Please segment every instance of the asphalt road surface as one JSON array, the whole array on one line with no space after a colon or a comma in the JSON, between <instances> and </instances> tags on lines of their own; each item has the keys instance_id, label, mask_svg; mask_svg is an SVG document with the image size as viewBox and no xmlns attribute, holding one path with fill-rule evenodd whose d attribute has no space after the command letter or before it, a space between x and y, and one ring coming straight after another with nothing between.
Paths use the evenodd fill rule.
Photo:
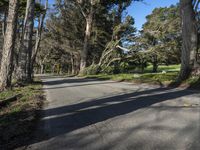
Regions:
<instances>
[{"instance_id":1,"label":"asphalt road surface","mask_svg":"<svg viewBox=\"0 0 200 150\"><path fill-rule=\"evenodd\" d=\"M37 129L35 139L27 148L33 150L120 150L200 150L200 92L173 88L167 88L156 86L151 86L143 84L139 85L131 83L108 81L93 79L69 78L53 77L42 77L44 84L44 89L47 97L47 101L42 111L42 117Z\"/></svg>"}]
</instances>

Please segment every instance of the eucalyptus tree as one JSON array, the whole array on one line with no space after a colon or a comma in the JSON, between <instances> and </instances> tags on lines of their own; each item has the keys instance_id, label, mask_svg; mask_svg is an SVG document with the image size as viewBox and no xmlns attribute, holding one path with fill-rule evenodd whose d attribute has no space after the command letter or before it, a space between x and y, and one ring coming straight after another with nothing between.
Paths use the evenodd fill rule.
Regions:
<instances>
[{"instance_id":1,"label":"eucalyptus tree","mask_svg":"<svg viewBox=\"0 0 200 150\"><path fill-rule=\"evenodd\" d=\"M13 54L15 46L16 31L17 25L17 23L18 7L19 1L18 0L11 0L13 1L9 1L9 7L8 12L7 25L5 33L3 49L3 53L2 57L0 73L0 89L3 90L9 87L10 87L11 83L13 67Z\"/></svg>"},{"instance_id":2,"label":"eucalyptus tree","mask_svg":"<svg viewBox=\"0 0 200 150\"><path fill-rule=\"evenodd\" d=\"M38 26L36 32L35 39L35 43L31 58L30 63L30 68L31 78L33 78L34 68L34 66L36 59L39 49L42 36L43 26L44 28L44 23L46 15L48 8L48 0L46 0L45 3L44 9L43 10L39 12L38 16L36 16L38 19ZM40 6L41 4L41 0L39 2Z\"/></svg>"},{"instance_id":3,"label":"eucalyptus tree","mask_svg":"<svg viewBox=\"0 0 200 150\"><path fill-rule=\"evenodd\" d=\"M94 18L95 8L100 1L101 0L76 0L78 7L79 7L82 14L84 18L86 23L85 28L85 33L83 49L81 52L81 58L80 67L80 71L83 71L87 65L87 59L89 48L88 49L90 39L91 37L92 30L92 26Z\"/></svg>"},{"instance_id":4,"label":"eucalyptus tree","mask_svg":"<svg viewBox=\"0 0 200 150\"><path fill-rule=\"evenodd\" d=\"M1 21L2 35L4 36L5 35L6 27L6 22L8 13L7 8L8 10L8 0L2 0L0 3L0 15Z\"/></svg>"},{"instance_id":5,"label":"eucalyptus tree","mask_svg":"<svg viewBox=\"0 0 200 150\"><path fill-rule=\"evenodd\" d=\"M8 0L4 0L0 1L0 66L1 64L2 51L3 45L3 41L5 33L6 27L6 22L8 13L7 9L8 11Z\"/></svg>"},{"instance_id":6,"label":"eucalyptus tree","mask_svg":"<svg viewBox=\"0 0 200 150\"><path fill-rule=\"evenodd\" d=\"M32 79L31 74L32 76L31 69L31 60L33 44L32 41L33 34L34 20L35 2L35 0L27 0L26 9L26 11L24 21L24 27L22 36L23 36L21 51L19 53L19 61L18 76L18 80L21 81L26 81L30 82Z\"/></svg>"},{"instance_id":7,"label":"eucalyptus tree","mask_svg":"<svg viewBox=\"0 0 200 150\"><path fill-rule=\"evenodd\" d=\"M81 13L79 8L74 1L66 0L64 1L58 1L55 5L55 9L54 13L50 14L50 17L47 19L46 24L46 33L44 34L45 38L45 39L49 39L41 42L45 42L49 44L46 45L51 46L51 48L55 50L51 52L53 56L59 48L61 51L61 49L67 51L69 56L70 55L73 60L74 63L69 65L73 67L71 68L75 68L77 69L78 68L73 65L78 64L80 68L80 61L79 56L83 47L84 40L84 36L85 28L82 27L85 26L85 21ZM78 72L79 68L78 70L74 70L71 72ZM48 58L51 59L53 58Z\"/></svg>"},{"instance_id":8,"label":"eucalyptus tree","mask_svg":"<svg viewBox=\"0 0 200 150\"><path fill-rule=\"evenodd\" d=\"M182 43L181 69L179 76L179 80L184 80L188 78L192 72L197 72L195 71L200 69L199 65L197 61L198 43L198 30L197 26L198 26L196 18L195 8L199 9L198 8L199 4L199 0L198 1L192 0L180 0L180 8L182 23Z\"/></svg>"},{"instance_id":9,"label":"eucalyptus tree","mask_svg":"<svg viewBox=\"0 0 200 150\"><path fill-rule=\"evenodd\" d=\"M111 40L113 19L112 15L109 12L110 7L108 3L104 1L104 2L99 4L97 0L94 7L95 10L92 16L92 25L91 23L92 28L88 31L91 32L90 38L86 38L86 30L87 22L83 14L84 13L88 13L89 9L91 5L86 4L89 2L83 3L79 3L74 1L68 0L63 1L57 1L56 6L55 4L56 13L51 14L49 19L47 19L46 28L47 26L47 34L51 40L53 45L50 43L48 44L56 46L62 49L65 49L71 57L71 64L72 68L77 68L73 72L77 73L81 65L81 56L85 54L84 48L85 50L85 45L87 45L87 56L86 62L88 66L93 63L97 63L102 52L105 47L106 43ZM76 65L79 64L79 67ZM87 44L85 42L87 40Z\"/></svg>"}]
</instances>

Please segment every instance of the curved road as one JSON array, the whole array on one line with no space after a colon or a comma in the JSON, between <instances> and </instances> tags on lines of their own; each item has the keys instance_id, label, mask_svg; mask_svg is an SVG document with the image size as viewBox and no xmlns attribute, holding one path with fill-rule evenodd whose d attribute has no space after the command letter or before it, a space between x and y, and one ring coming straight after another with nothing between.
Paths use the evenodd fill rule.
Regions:
<instances>
[{"instance_id":1,"label":"curved road","mask_svg":"<svg viewBox=\"0 0 200 150\"><path fill-rule=\"evenodd\" d=\"M52 77L43 77L44 87L47 97L47 101L42 112L42 116L36 134L36 138L28 147L28 149L35 150L108 150L195 150L200 150L200 93L182 89L171 89L162 87L145 85L146 84L137 85L132 83L108 81L104 81L93 79L70 78Z\"/></svg>"}]
</instances>

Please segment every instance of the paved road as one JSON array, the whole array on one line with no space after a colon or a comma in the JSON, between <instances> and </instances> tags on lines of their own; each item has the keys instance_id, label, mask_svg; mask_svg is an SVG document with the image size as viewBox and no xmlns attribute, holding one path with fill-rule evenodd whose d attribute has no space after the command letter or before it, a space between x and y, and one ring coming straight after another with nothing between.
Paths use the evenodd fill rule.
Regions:
<instances>
[{"instance_id":1,"label":"paved road","mask_svg":"<svg viewBox=\"0 0 200 150\"><path fill-rule=\"evenodd\" d=\"M102 81L94 79L68 78L67 79L56 77L43 77L44 87L47 97L47 102L42 112L42 118L40 122L34 142L27 149L50 150L199 150L200 148L200 93L192 91L180 89L170 89L153 86L148 86L144 84L136 85L131 83L108 81Z\"/></svg>"}]
</instances>

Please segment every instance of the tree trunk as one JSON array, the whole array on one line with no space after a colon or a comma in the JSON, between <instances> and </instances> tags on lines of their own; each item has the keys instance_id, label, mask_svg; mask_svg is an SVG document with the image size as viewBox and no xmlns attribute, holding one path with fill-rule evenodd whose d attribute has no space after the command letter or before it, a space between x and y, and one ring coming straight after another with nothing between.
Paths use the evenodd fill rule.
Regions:
<instances>
[{"instance_id":1,"label":"tree trunk","mask_svg":"<svg viewBox=\"0 0 200 150\"><path fill-rule=\"evenodd\" d=\"M38 28L37 27L36 37L35 46L34 50L32 54L31 61L31 77L33 77L33 73L35 60L38 53L41 39L42 32L43 28L44 20L46 16L46 12L48 7L48 0L46 0L45 8L45 12L40 15L38 19L39 19Z\"/></svg>"},{"instance_id":2,"label":"tree trunk","mask_svg":"<svg viewBox=\"0 0 200 150\"><path fill-rule=\"evenodd\" d=\"M43 74L44 72L44 64L40 64L40 74Z\"/></svg>"},{"instance_id":3,"label":"tree trunk","mask_svg":"<svg viewBox=\"0 0 200 150\"><path fill-rule=\"evenodd\" d=\"M91 37L92 29L93 18L94 12L94 2L95 4L94 0L90 0L90 9L88 14L82 11L83 14L85 18L86 22L86 27L85 32L84 43L83 50L81 52L81 58L80 67L80 71L83 71L85 68L87 64L87 58L88 52L89 42Z\"/></svg>"},{"instance_id":4,"label":"tree trunk","mask_svg":"<svg viewBox=\"0 0 200 150\"><path fill-rule=\"evenodd\" d=\"M117 10L117 13L114 20L113 32L112 39L113 40L117 41L118 40L122 37L121 36L118 32L118 34L113 34L115 33L114 30L115 28L121 24L122 20L123 6L123 2L119 2ZM120 44L121 46L121 43Z\"/></svg>"},{"instance_id":5,"label":"tree trunk","mask_svg":"<svg viewBox=\"0 0 200 150\"><path fill-rule=\"evenodd\" d=\"M182 80L180 81L187 79L190 75L195 66L196 61L197 45L197 30L196 26L195 13L193 9L192 1L190 0L180 0L180 6L182 21L182 48L181 55L182 53L181 60L181 70L179 76L179 80Z\"/></svg>"},{"instance_id":6,"label":"tree trunk","mask_svg":"<svg viewBox=\"0 0 200 150\"><path fill-rule=\"evenodd\" d=\"M35 1L36 0L27 0L26 12L24 24L24 31L23 46L22 51L20 53L19 71L19 75L18 80L23 81L29 82L32 81L31 63L32 49L32 39L33 33L34 19Z\"/></svg>"},{"instance_id":7,"label":"tree trunk","mask_svg":"<svg viewBox=\"0 0 200 150\"><path fill-rule=\"evenodd\" d=\"M5 35L6 30L7 22L6 24L7 19L7 15L8 15L6 10L3 11L5 11L4 14L4 18L2 24L2 30L3 38Z\"/></svg>"},{"instance_id":8,"label":"tree trunk","mask_svg":"<svg viewBox=\"0 0 200 150\"><path fill-rule=\"evenodd\" d=\"M157 55L153 55L152 60L153 69L152 72L155 73L158 71L158 62Z\"/></svg>"},{"instance_id":9,"label":"tree trunk","mask_svg":"<svg viewBox=\"0 0 200 150\"><path fill-rule=\"evenodd\" d=\"M80 66L79 68L80 64L80 54L75 54L74 57L74 63L75 75L78 75L80 71Z\"/></svg>"},{"instance_id":10,"label":"tree trunk","mask_svg":"<svg viewBox=\"0 0 200 150\"><path fill-rule=\"evenodd\" d=\"M4 40L3 52L1 65L0 76L0 86L1 90L3 90L11 86L11 82L13 69L13 54L15 45L16 29L17 23L18 5L19 1L17 0L10 0L9 3L9 8L8 12L7 25Z\"/></svg>"},{"instance_id":11,"label":"tree trunk","mask_svg":"<svg viewBox=\"0 0 200 150\"><path fill-rule=\"evenodd\" d=\"M80 69L81 71L85 69L87 61L88 50L90 38L91 37L92 27L93 16L93 12L92 10L86 19L86 28L85 33L84 44L83 51L81 51L81 60Z\"/></svg>"},{"instance_id":12,"label":"tree trunk","mask_svg":"<svg viewBox=\"0 0 200 150\"><path fill-rule=\"evenodd\" d=\"M152 72L155 73L157 72L158 68L158 66L156 62L153 62L153 68Z\"/></svg>"},{"instance_id":13,"label":"tree trunk","mask_svg":"<svg viewBox=\"0 0 200 150\"><path fill-rule=\"evenodd\" d=\"M71 74L74 75L75 73L75 62L73 54L71 54Z\"/></svg>"}]
</instances>

